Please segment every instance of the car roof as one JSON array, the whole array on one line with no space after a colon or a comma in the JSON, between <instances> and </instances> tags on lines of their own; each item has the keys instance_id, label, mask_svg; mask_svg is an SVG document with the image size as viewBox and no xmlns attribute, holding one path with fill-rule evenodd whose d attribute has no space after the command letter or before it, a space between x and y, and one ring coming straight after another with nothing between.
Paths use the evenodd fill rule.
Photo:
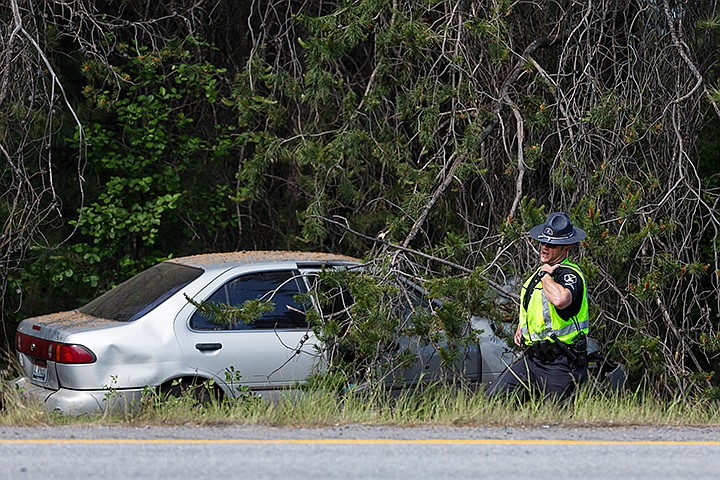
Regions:
<instances>
[{"instance_id":1,"label":"car roof","mask_svg":"<svg viewBox=\"0 0 720 480\"><path fill-rule=\"evenodd\" d=\"M219 267L229 267L265 263L279 263L292 262L310 266L330 263L335 264L358 264L362 262L358 259L344 255L316 252L290 251L239 251L232 252L201 254L167 260L171 262L204 269L213 269Z\"/></svg>"}]
</instances>

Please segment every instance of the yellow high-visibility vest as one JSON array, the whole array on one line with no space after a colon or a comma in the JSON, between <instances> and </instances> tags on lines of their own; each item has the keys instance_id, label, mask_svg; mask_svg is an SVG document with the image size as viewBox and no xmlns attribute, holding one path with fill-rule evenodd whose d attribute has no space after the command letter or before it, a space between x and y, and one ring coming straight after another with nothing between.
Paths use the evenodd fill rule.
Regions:
<instances>
[{"instance_id":1,"label":"yellow high-visibility vest","mask_svg":"<svg viewBox=\"0 0 720 480\"><path fill-rule=\"evenodd\" d=\"M555 334L560 341L570 345L581 332L587 335L589 331L589 312L587 296L587 283L579 267L566 259L560 264L564 267L568 267L578 274L583 283L582 302L580 309L575 317L565 320L557 312L556 307L547 300L541 282L533 282L536 276L531 276L524 284L521 293L520 315L519 320L525 343L529 345L534 341L545 340L550 340L551 335ZM533 288L529 303L524 302L527 288Z\"/></svg>"}]
</instances>

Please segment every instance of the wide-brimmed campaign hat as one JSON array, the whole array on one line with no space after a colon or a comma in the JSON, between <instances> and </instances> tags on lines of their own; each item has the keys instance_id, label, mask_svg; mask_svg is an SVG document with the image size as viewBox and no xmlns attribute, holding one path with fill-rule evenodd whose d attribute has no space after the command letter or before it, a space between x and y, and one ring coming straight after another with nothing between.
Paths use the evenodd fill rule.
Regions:
<instances>
[{"instance_id":1,"label":"wide-brimmed campaign hat","mask_svg":"<svg viewBox=\"0 0 720 480\"><path fill-rule=\"evenodd\" d=\"M556 245L568 245L578 243L586 237L586 232L579 228L574 226L566 213L562 212L555 212L549 214L547 219L544 224L537 225L529 231L529 235L533 238L541 242Z\"/></svg>"}]
</instances>

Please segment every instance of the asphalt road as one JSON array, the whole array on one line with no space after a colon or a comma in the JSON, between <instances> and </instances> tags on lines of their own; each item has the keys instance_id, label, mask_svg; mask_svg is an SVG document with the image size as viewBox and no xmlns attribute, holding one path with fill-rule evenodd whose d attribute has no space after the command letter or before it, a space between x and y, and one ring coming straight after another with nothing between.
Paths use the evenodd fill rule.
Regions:
<instances>
[{"instance_id":1,"label":"asphalt road","mask_svg":"<svg viewBox=\"0 0 720 480\"><path fill-rule=\"evenodd\" d=\"M344 426L335 428L299 429L252 427L148 427L138 428L116 427L0 427L0 479L24 480L56 478L169 479L199 478L296 479L501 479L530 478L534 480L585 479L717 479L720 471L720 428L644 428L568 429L551 427L531 429L477 428L404 428Z\"/></svg>"}]
</instances>

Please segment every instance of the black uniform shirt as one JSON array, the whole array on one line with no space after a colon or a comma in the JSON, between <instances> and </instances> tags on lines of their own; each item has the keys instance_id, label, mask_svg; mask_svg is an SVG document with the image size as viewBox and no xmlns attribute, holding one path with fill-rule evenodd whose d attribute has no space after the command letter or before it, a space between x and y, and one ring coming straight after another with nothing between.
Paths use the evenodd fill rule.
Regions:
<instances>
[{"instance_id":1,"label":"black uniform shirt","mask_svg":"<svg viewBox=\"0 0 720 480\"><path fill-rule=\"evenodd\" d=\"M582 307L583 299L584 286L582 277L574 270L561 264L552 275L554 281L570 291L572 298L570 305L563 309L557 309L558 315L566 321L577 315Z\"/></svg>"}]
</instances>

